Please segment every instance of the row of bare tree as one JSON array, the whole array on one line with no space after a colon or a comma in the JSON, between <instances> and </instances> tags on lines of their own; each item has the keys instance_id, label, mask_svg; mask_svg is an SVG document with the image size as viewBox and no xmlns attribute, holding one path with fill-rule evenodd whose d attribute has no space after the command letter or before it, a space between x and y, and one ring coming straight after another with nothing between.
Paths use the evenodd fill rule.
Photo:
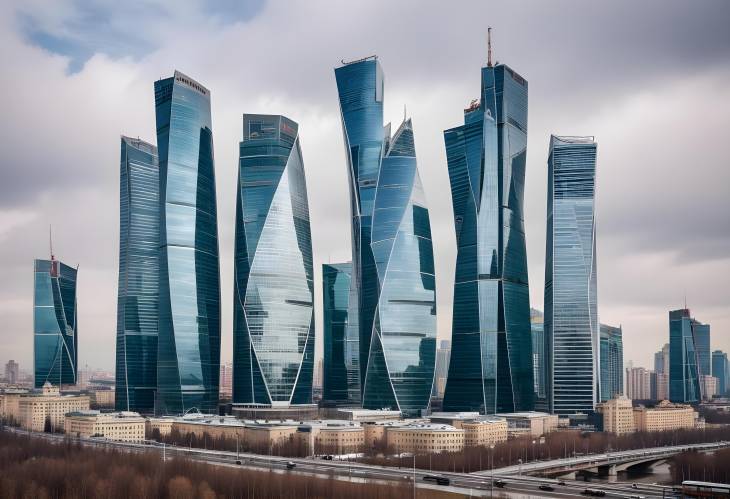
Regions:
<instances>
[{"instance_id":1,"label":"row of bare tree","mask_svg":"<svg viewBox=\"0 0 730 499\"><path fill-rule=\"evenodd\" d=\"M711 453L693 452L695 451L685 452L674 457L670 462L670 472L674 483L678 484L685 480L694 480L719 483L730 484L730 449L722 449Z\"/></svg>"}]
</instances>

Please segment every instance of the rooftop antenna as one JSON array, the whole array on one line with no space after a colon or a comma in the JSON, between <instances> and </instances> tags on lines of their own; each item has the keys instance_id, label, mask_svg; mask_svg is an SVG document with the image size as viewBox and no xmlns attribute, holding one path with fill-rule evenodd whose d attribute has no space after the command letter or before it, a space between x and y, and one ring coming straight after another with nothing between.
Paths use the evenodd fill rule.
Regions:
<instances>
[{"instance_id":1,"label":"rooftop antenna","mask_svg":"<svg viewBox=\"0 0 730 499\"><path fill-rule=\"evenodd\" d=\"M52 246L52 225L49 224L49 245L51 260L52 261L55 259Z\"/></svg>"},{"instance_id":2,"label":"rooftop antenna","mask_svg":"<svg viewBox=\"0 0 730 499\"><path fill-rule=\"evenodd\" d=\"M492 67L492 59L491 38L491 27L492 26L488 27L488 58L487 65L488 67Z\"/></svg>"},{"instance_id":3,"label":"rooftop antenna","mask_svg":"<svg viewBox=\"0 0 730 499\"><path fill-rule=\"evenodd\" d=\"M406 120L407 114L406 109L406 105L404 102L404 113L403 122L407 121Z\"/></svg>"}]
</instances>

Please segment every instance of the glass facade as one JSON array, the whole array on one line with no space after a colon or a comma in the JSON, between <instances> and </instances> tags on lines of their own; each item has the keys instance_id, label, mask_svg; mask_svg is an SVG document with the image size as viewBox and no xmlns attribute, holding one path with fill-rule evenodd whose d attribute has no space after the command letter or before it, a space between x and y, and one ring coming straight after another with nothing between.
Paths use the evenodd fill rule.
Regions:
<instances>
[{"instance_id":1,"label":"glass facade","mask_svg":"<svg viewBox=\"0 0 730 499\"><path fill-rule=\"evenodd\" d=\"M534 389L533 389L536 402L544 402L545 396L545 369L544 346L544 316L542 312L532 308L530 311L532 350Z\"/></svg>"},{"instance_id":2,"label":"glass facade","mask_svg":"<svg viewBox=\"0 0 730 499\"><path fill-rule=\"evenodd\" d=\"M534 409L534 381L527 263L524 227L523 200L526 160L528 89L527 81L508 67L502 64L481 68L481 96L464 112L464 125L444 131L444 135L451 189L457 245L457 255L453 301L452 349L443 407L447 411L511 412Z\"/></svg>"},{"instance_id":3,"label":"glass facade","mask_svg":"<svg viewBox=\"0 0 730 499\"><path fill-rule=\"evenodd\" d=\"M728 383L730 382L730 374L727 354L719 350L717 350L712 352L712 375L718 379L718 384L717 393L721 396L726 396L729 387Z\"/></svg>"},{"instance_id":4,"label":"glass facade","mask_svg":"<svg viewBox=\"0 0 730 499\"><path fill-rule=\"evenodd\" d=\"M179 414L195 408L203 412L216 412L218 402L220 351L220 287L215 180L209 91L190 77L176 71L173 77L155 82L156 123L159 160L159 206L160 218L158 363L157 372L157 412L164 414Z\"/></svg>"},{"instance_id":5,"label":"glass facade","mask_svg":"<svg viewBox=\"0 0 730 499\"><path fill-rule=\"evenodd\" d=\"M669 397L672 402L683 403L698 403L701 399L701 390L695 336L696 326L698 322L691 318L689 309L680 309L669 312L670 347L669 352L670 357L669 372Z\"/></svg>"},{"instance_id":6,"label":"glass facade","mask_svg":"<svg viewBox=\"0 0 730 499\"><path fill-rule=\"evenodd\" d=\"M655 373L660 374L669 374L669 345L667 342L662 348L662 349L654 354L654 369Z\"/></svg>"},{"instance_id":7,"label":"glass facade","mask_svg":"<svg viewBox=\"0 0 730 499\"><path fill-rule=\"evenodd\" d=\"M157 150L155 146L138 139L121 137L120 185L120 241L117 320L116 367L116 387L115 402L117 410L153 413L157 383L157 365L159 270L159 176Z\"/></svg>"},{"instance_id":8,"label":"glass facade","mask_svg":"<svg viewBox=\"0 0 730 499\"><path fill-rule=\"evenodd\" d=\"M711 375L711 350L710 346L711 340L710 325L697 322L694 326L695 343L697 354L698 367L700 376L705 375Z\"/></svg>"},{"instance_id":9,"label":"glass facade","mask_svg":"<svg viewBox=\"0 0 730 499\"><path fill-rule=\"evenodd\" d=\"M77 367L78 343L76 293L77 270L57 260L52 255L51 260L34 260L34 387L41 388L47 381L55 386L77 384Z\"/></svg>"},{"instance_id":10,"label":"glass facade","mask_svg":"<svg viewBox=\"0 0 730 499\"><path fill-rule=\"evenodd\" d=\"M346 360L346 338L352 266L351 262L334 264L323 264L322 268L323 278L323 333L324 349L323 382L323 400L330 403L348 405L352 403L348 398L348 386Z\"/></svg>"},{"instance_id":11,"label":"glass facade","mask_svg":"<svg viewBox=\"0 0 730 499\"><path fill-rule=\"evenodd\" d=\"M243 140L240 144L240 154L236 213L234 311L233 402L274 405L311 404L314 358L313 269L309 213L304 169L298 134L298 124L285 117L277 115L243 115Z\"/></svg>"},{"instance_id":12,"label":"glass facade","mask_svg":"<svg viewBox=\"0 0 730 499\"><path fill-rule=\"evenodd\" d=\"M549 411L558 414L589 413L593 411L600 393L600 358L597 308L595 206L595 183L597 144L592 137L563 137L551 136L548 169L547 227L545 294L545 327L547 370L547 388Z\"/></svg>"},{"instance_id":13,"label":"glass facade","mask_svg":"<svg viewBox=\"0 0 730 499\"><path fill-rule=\"evenodd\" d=\"M622 331L621 326L617 327L600 324L600 401L604 402L613 398L618 394L623 394L623 354Z\"/></svg>"},{"instance_id":14,"label":"glass facade","mask_svg":"<svg viewBox=\"0 0 730 499\"><path fill-rule=\"evenodd\" d=\"M406 414L417 414L428 407L433 382L436 346L436 316L434 267L429 214L417 167L412 122L406 119L391 137L390 125L383 127L383 73L377 58L373 57L343 65L335 70L348 163L352 222L353 254L351 292L346 344L349 399L354 401L360 394L362 407L375 409L386 408L397 409Z\"/></svg>"}]
</instances>

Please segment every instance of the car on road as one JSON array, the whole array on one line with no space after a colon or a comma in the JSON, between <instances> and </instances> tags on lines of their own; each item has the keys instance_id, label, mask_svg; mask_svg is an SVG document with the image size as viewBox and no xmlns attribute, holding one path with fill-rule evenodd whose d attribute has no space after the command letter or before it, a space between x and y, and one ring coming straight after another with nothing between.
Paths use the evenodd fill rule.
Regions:
<instances>
[{"instance_id":1,"label":"car on road","mask_svg":"<svg viewBox=\"0 0 730 499\"><path fill-rule=\"evenodd\" d=\"M561 480L560 479L557 483L557 485L562 486L566 486L566 485L565 481Z\"/></svg>"},{"instance_id":2,"label":"car on road","mask_svg":"<svg viewBox=\"0 0 730 499\"><path fill-rule=\"evenodd\" d=\"M632 490L633 489L637 489L639 488L638 485L639 484L633 483L631 485Z\"/></svg>"},{"instance_id":3,"label":"car on road","mask_svg":"<svg viewBox=\"0 0 730 499\"><path fill-rule=\"evenodd\" d=\"M553 491L554 489L555 488L550 485L546 484L543 484L539 486L539 489L545 491Z\"/></svg>"},{"instance_id":4,"label":"car on road","mask_svg":"<svg viewBox=\"0 0 730 499\"><path fill-rule=\"evenodd\" d=\"M235 463L236 465L240 465L242 464L241 460L236 460Z\"/></svg>"},{"instance_id":5,"label":"car on road","mask_svg":"<svg viewBox=\"0 0 730 499\"><path fill-rule=\"evenodd\" d=\"M640 495L632 495L631 494L630 499L645 499L645 497Z\"/></svg>"},{"instance_id":6,"label":"car on road","mask_svg":"<svg viewBox=\"0 0 730 499\"><path fill-rule=\"evenodd\" d=\"M286 468L290 470L295 468L296 466L296 464L290 461L286 463Z\"/></svg>"},{"instance_id":7,"label":"car on road","mask_svg":"<svg viewBox=\"0 0 730 499\"><path fill-rule=\"evenodd\" d=\"M450 485L450 479L446 477L435 475L425 475L423 478L424 481L429 481L434 482L439 485Z\"/></svg>"},{"instance_id":8,"label":"car on road","mask_svg":"<svg viewBox=\"0 0 730 499\"><path fill-rule=\"evenodd\" d=\"M585 488L580 494L585 495L597 497L603 497L606 495L605 491L598 489Z\"/></svg>"},{"instance_id":9,"label":"car on road","mask_svg":"<svg viewBox=\"0 0 730 499\"><path fill-rule=\"evenodd\" d=\"M493 481L493 485L499 488L503 488L506 486L506 482L498 479Z\"/></svg>"}]
</instances>

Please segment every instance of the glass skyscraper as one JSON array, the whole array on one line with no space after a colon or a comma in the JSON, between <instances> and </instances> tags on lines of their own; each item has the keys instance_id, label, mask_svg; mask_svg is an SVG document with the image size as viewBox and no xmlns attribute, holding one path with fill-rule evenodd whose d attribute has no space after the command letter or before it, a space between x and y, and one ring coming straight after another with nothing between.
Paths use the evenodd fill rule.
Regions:
<instances>
[{"instance_id":1,"label":"glass skyscraper","mask_svg":"<svg viewBox=\"0 0 730 499\"><path fill-rule=\"evenodd\" d=\"M158 363L157 374L157 413L181 414L194 407L203 412L216 411L218 400L220 351L220 295L216 195L209 90L188 76L176 71L173 77L155 81L156 124L159 159L159 205L160 219Z\"/></svg>"},{"instance_id":2,"label":"glass skyscraper","mask_svg":"<svg viewBox=\"0 0 730 499\"><path fill-rule=\"evenodd\" d=\"M406 414L416 414L428 407L433 382L436 344L436 315L434 267L429 215L417 167L412 122L406 119L391 137L390 125L383 127L383 73L376 56L342 65L335 70L348 163L352 222L352 279L346 361L350 394L360 393L363 408L388 408L400 410Z\"/></svg>"},{"instance_id":3,"label":"glass skyscraper","mask_svg":"<svg viewBox=\"0 0 730 499\"><path fill-rule=\"evenodd\" d=\"M40 388L47 382L56 386L77 384L78 338L76 292L77 270L57 260L51 254L51 260L34 260L34 387Z\"/></svg>"},{"instance_id":4,"label":"glass skyscraper","mask_svg":"<svg viewBox=\"0 0 730 499\"><path fill-rule=\"evenodd\" d=\"M697 322L694 325L695 344L697 352L698 367L700 376L705 375L711 375L711 351L710 344L711 342L710 325Z\"/></svg>"},{"instance_id":5,"label":"glass skyscraper","mask_svg":"<svg viewBox=\"0 0 730 499\"><path fill-rule=\"evenodd\" d=\"M352 265L348 263L323 264L322 268L323 278L323 337L324 346L323 389L323 400L329 403L349 405L352 401L348 397L348 387L346 357L347 344L346 339Z\"/></svg>"},{"instance_id":6,"label":"glass skyscraper","mask_svg":"<svg viewBox=\"0 0 730 499\"><path fill-rule=\"evenodd\" d=\"M654 354L654 369L655 373L660 374L669 374L669 345L667 342L662 348L662 349Z\"/></svg>"},{"instance_id":7,"label":"glass skyscraper","mask_svg":"<svg viewBox=\"0 0 730 499\"><path fill-rule=\"evenodd\" d=\"M488 413L530 410L534 408L534 382L527 264L524 225L523 206L527 134L528 82L504 64L482 67L480 97L464 110L464 124L444 131L444 135L451 189L457 246L457 255L453 301L452 349L443 407L446 411L476 411Z\"/></svg>"},{"instance_id":8,"label":"glass skyscraper","mask_svg":"<svg viewBox=\"0 0 730 499\"><path fill-rule=\"evenodd\" d=\"M701 400L700 378L696 345L696 327L699 323L692 318L688 308L669 311L670 354L669 375L669 397L672 402L683 403L695 403Z\"/></svg>"},{"instance_id":9,"label":"glass skyscraper","mask_svg":"<svg viewBox=\"0 0 730 499\"><path fill-rule=\"evenodd\" d=\"M600 324L600 401L604 402L613 398L618 394L623 394L623 353L622 330L621 326L617 327Z\"/></svg>"},{"instance_id":10,"label":"glass skyscraper","mask_svg":"<svg viewBox=\"0 0 730 499\"><path fill-rule=\"evenodd\" d=\"M120 185L120 244L117 317L116 371L116 391L115 402L117 410L153 413L157 385L157 354L159 303L159 176L157 147L138 139L121 137Z\"/></svg>"},{"instance_id":11,"label":"glass skyscraper","mask_svg":"<svg viewBox=\"0 0 730 499\"><path fill-rule=\"evenodd\" d=\"M728 363L728 358L727 354L719 350L712 351L712 375L718 379L718 384L717 393L721 396L726 396L728 389L728 384L730 381L730 366Z\"/></svg>"},{"instance_id":12,"label":"glass skyscraper","mask_svg":"<svg viewBox=\"0 0 730 499\"><path fill-rule=\"evenodd\" d=\"M599 329L597 311L595 204L595 182L597 145L592 137L565 137L551 136L548 163L548 183L545 288L545 324L548 408L550 412L562 415L579 412L592 413L600 395Z\"/></svg>"},{"instance_id":13,"label":"glass skyscraper","mask_svg":"<svg viewBox=\"0 0 730 499\"><path fill-rule=\"evenodd\" d=\"M544 316L542 312L531 308L530 314L532 345L533 374L534 382L534 393L536 405L544 405L545 393L545 362L544 349L545 345L544 336Z\"/></svg>"},{"instance_id":14,"label":"glass skyscraper","mask_svg":"<svg viewBox=\"0 0 730 499\"><path fill-rule=\"evenodd\" d=\"M276 405L311 404L314 360L313 265L308 203L304 170L297 123L282 115L243 115L243 140L240 145L236 214L234 292L233 403Z\"/></svg>"}]
</instances>

